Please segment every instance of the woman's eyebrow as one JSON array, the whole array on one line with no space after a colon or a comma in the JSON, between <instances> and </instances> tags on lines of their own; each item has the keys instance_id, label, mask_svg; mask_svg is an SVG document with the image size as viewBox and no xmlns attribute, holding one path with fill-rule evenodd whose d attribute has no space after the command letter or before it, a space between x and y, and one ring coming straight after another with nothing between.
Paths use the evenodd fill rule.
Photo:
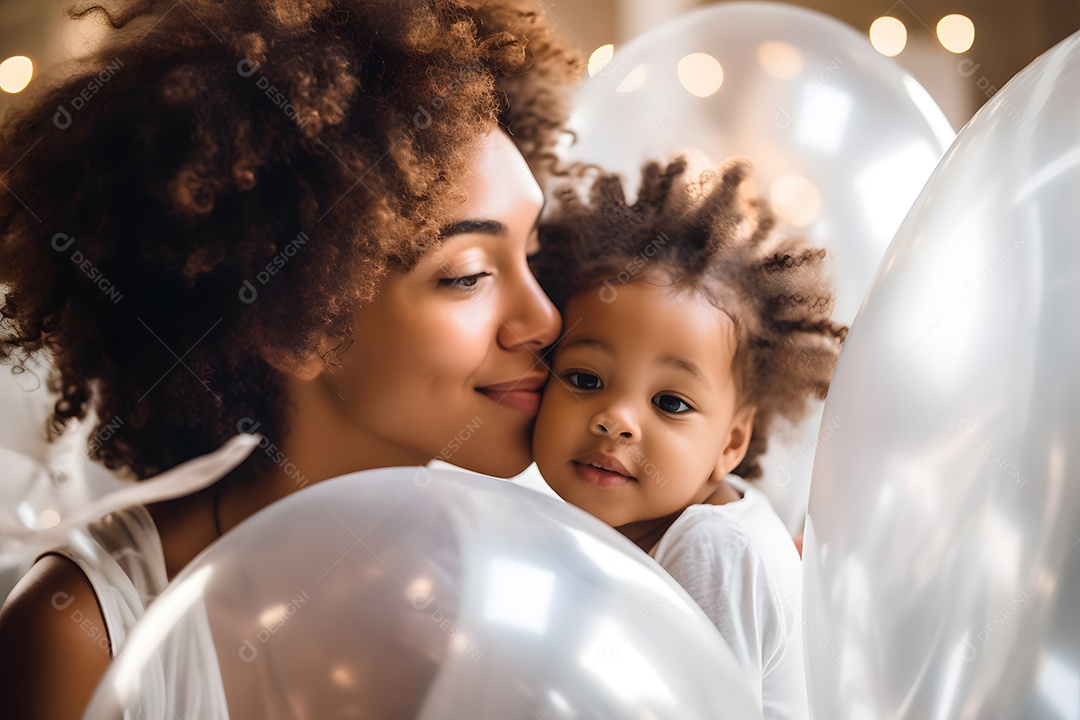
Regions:
<instances>
[{"instance_id":1,"label":"woman's eyebrow","mask_svg":"<svg viewBox=\"0 0 1080 720\"><path fill-rule=\"evenodd\" d=\"M495 220L477 219L467 219L452 223L441 229L439 236L444 239L455 235L472 234L505 235L506 231L506 226L502 223Z\"/></svg>"}]
</instances>

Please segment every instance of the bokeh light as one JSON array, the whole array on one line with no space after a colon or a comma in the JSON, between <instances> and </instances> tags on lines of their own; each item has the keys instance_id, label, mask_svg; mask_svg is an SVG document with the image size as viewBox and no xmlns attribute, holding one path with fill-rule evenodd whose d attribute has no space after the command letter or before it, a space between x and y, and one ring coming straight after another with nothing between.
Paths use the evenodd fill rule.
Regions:
<instances>
[{"instance_id":1,"label":"bokeh light","mask_svg":"<svg viewBox=\"0 0 1080 720\"><path fill-rule=\"evenodd\" d=\"M45 529L53 528L59 524L61 520L59 513L53 509L45 509L40 514L40 519L41 527Z\"/></svg>"},{"instance_id":2,"label":"bokeh light","mask_svg":"<svg viewBox=\"0 0 1080 720\"><path fill-rule=\"evenodd\" d=\"M873 22L869 31L869 37L872 45L880 53L888 57L893 57L901 53L906 46L907 38L906 27L899 19L884 15Z\"/></svg>"},{"instance_id":3,"label":"bokeh light","mask_svg":"<svg viewBox=\"0 0 1080 720\"><path fill-rule=\"evenodd\" d=\"M967 16L960 14L951 14L942 18L938 23L936 29L937 36L943 47L953 53L959 54L965 52L972 47L975 35L975 28L973 23Z\"/></svg>"},{"instance_id":4,"label":"bokeh light","mask_svg":"<svg viewBox=\"0 0 1080 720\"><path fill-rule=\"evenodd\" d=\"M801 73L803 66L802 53L796 48L788 43L777 41L767 41L757 47L757 59L763 69L771 76L783 80L793 79Z\"/></svg>"},{"instance_id":5,"label":"bokeh light","mask_svg":"<svg viewBox=\"0 0 1080 720\"><path fill-rule=\"evenodd\" d=\"M598 73L612 60L614 53L614 44L606 44L597 48L590 56L588 62L588 73L590 77L594 76Z\"/></svg>"},{"instance_id":6,"label":"bokeh light","mask_svg":"<svg viewBox=\"0 0 1080 720\"><path fill-rule=\"evenodd\" d=\"M693 53L683 57L678 64L678 76L685 89L695 96L703 98L714 94L722 84L724 76L722 66L717 59L707 53Z\"/></svg>"},{"instance_id":7,"label":"bokeh light","mask_svg":"<svg viewBox=\"0 0 1080 720\"><path fill-rule=\"evenodd\" d=\"M12 94L20 92L28 85L33 76L33 62L26 56L14 56L0 63L0 89Z\"/></svg>"}]
</instances>

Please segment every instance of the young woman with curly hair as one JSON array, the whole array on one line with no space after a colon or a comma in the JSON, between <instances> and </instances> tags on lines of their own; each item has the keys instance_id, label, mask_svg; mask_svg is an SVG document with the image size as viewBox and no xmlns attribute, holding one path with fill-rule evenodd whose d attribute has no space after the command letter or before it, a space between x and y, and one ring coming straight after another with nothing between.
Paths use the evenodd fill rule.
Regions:
<instances>
[{"instance_id":1,"label":"young woman with curly hair","mask_svg":"<svg viewBox=\"0 0 1080 720\"><path fill-rule=\"evenodd\" d=\"M594 179L583 203L576 185L561 192L555 218L541 226L542 250L536 261L538 277L564 316L565 332L551 357L552 378L545 391L532 442L537 464L546 481L560 496L610 524L651 555L683 586L716 625L759 694L766 718L808 718L801 635L801 567L792 539L762 493L747 482L761 475L758 460L777 419L801 420L811 398L824 398L846 329L832 322L833 295L822 268L825 251L775 233L772 213L763 201L745 195L746 162L732 162L721 174L689 179L684 159L666 165L647 165L636 203L627 203L619 177L604 174Z\"/></svg>"},{"instance_id":2,"label":"young woman with curly hair","mask_svg":"<svg viewBox=\"0 0 1080 720\"><path fill-rule=\"evenodd\" d=\"M424 464L436 457L503 478L521 472L531 460L529 435L545 376L536 354L557 337L560 318L529 272L542 196L533 174L545 171L566 114L568 89L580 74L580 59L555 36L534 2L511 0L141 0L117 7L82 6L71 13L107 20L114 28L106 44L6 118L0 138L0 283L6 291L0 311L0 359L24 372L31 354L47 355L54 369L46 381L58 397L49 431L55 437L71 418L96 418L90 457L141 480L216 449L236 434L257 431L264 441L245 461L205 491L116 514L87 530L99 555L48 554L37 562L0 613L5 713L22 718L77 718L126 632L163 585L218 536L267 504L311 482L373 467ZM90 576L106 565L121 576L130 596L123 613ZM138 558L138 569L116 562L120 556Z\"/></svg>"}]
</instances>

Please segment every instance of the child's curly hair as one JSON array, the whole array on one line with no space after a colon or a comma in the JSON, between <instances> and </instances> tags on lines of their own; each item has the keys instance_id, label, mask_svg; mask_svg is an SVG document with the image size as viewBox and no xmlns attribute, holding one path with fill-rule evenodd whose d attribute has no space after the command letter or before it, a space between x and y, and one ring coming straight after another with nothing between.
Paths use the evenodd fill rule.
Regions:
<instances>
[{"instance_id":1,"label":"child's curly hair","mask_svg":"<svg viewBox=\"0 0 1080 720\"><path fill-rule=\"evenodd\" d=\"M27 373L30 356L44 353L54 361L48 386L60 396L48 425L50 440L93 407L109 442L90 442L90 457L145 478L222 444L246 418L271 438L284 434L283 370L320 348L319 336L328 334L338 346L320 354L330 362L347 347L352 310L372 297L382 276L392 268L409 269L446 218L472 154L497 122L508 131L536 172L547 167L568 111L568 93L581 74L579 53L557 37L531 0L185 0L178 8L172 0L100 1L68 12L113 25L106 45L5 117L0 138L0 294L0 359Z\"/></svg>"},{"instance_id":2,"label":"child's curly hair","mask_svg":"<svg viewBox=\"0 0 1080 720\"><path fill-rule=\"evenodd\" d=\"M744 197L739 191L751 168L745 161L733 161L719 175L707 172L697 181L688 178L686 158L680 158L665 166L651 162L644 167L637 202L628 205L620 177L601 173L594 177L583 202L579 185L565 185L555 192L559 203L551 219L545 219L540 228L541 250L533 264L541 284L561 310L575 293L600 286L600 292L617 293L618 284L660 274L677 287L698 290L732 319L738 339L733 368L743 402L757 407L748 453L733 473L750 480L762 474L759 458L766 450L769 432L779 416L795 423L807 413L810 397L824 399L847 328L832 321L833 295L822 269L826 250L810 247L802 240L774 234L775 217L764 200ZM574 173L581 181L596 168L578 167Z\"/></svg>"}]
</instances>

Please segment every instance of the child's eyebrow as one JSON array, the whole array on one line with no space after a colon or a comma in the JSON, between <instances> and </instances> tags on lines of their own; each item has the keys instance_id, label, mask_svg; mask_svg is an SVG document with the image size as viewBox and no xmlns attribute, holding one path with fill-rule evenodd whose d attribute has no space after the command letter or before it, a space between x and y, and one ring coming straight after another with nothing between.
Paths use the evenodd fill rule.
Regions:
<instances>
[{"instance_id":1,"label":"child's eyebrow","mask_svg":"<svg viewBox=\"0 0 1080 720\"><path fill-rule=\"evenodd\" d=\"M660 364L673 366L683 370L700 380L707 382L707 378L697 365L684 359L672 356L665 356L659 359Z\"/></svg>"},{"instance_id":2,"label":"child's eyebrow","mask_svg":"<svg viewBox=\"0 0 1080 720\"><path fill-rule=\"evenodd\" d=\"M611 354L615 353L612 348L608 343L598 339L585 337L577 339L569 343L564 343L561 347L562 351L568 349L578 346L586 346Z\"/></svg>"},{"instance_id":3,"label":"child's eyebrow","mask_svg":"<svg viewBox=\"0 0 1080 720\"><path fill-rule=\"evenodd\" d=\"M688 373L697 379L708 384L708 379L698 365L685 359L669 355L658 358L658 364L673 366ZM579 346L587 346L604 352L608 354L614 354L613 348L607 342L594 338L578 338L569 343L564 344L561 349L565 350Z\"/></svg>"}]
</instances>

